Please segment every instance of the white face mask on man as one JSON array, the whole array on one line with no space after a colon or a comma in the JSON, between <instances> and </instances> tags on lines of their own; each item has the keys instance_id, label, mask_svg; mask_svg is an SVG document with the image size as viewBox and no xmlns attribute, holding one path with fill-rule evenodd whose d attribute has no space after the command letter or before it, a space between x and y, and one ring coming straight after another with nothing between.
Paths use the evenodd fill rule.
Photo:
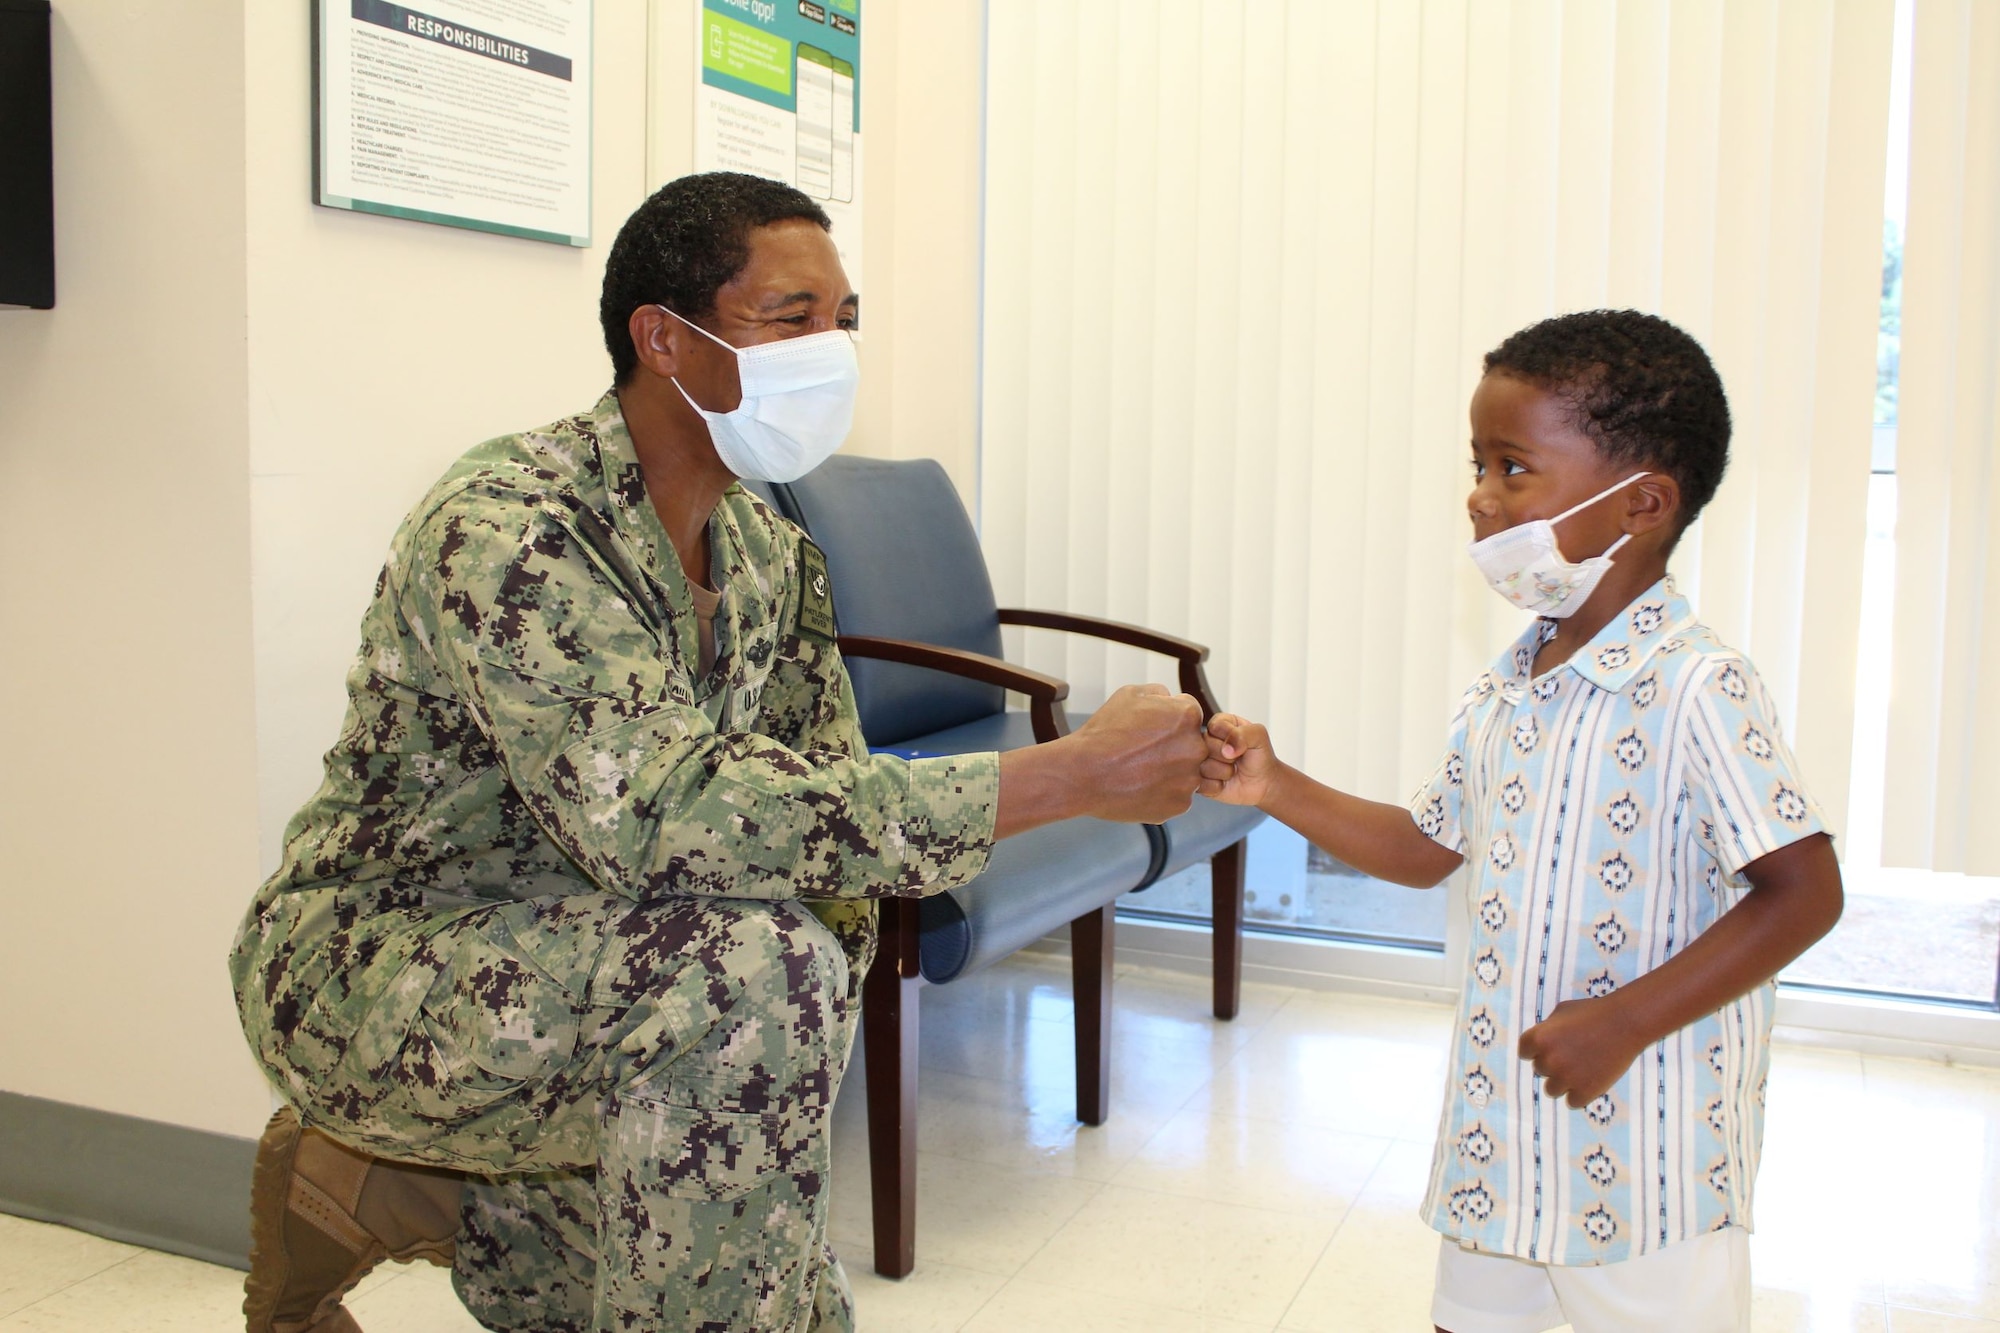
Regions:
<instances>
[{"instance_id":1,"label":"white face mask on man","mask_svg":"<svg viewBox=\"0 0 2000 1333\"><path fill-rule=\"evenodd\" d=\"M1493 589L1519 608L1544 617L1566 618L1582 606L1612 564L1612 555L1631 538L1629 533L1620 536L1603 554L1572 563L1561 554L1552 526L1651 473L1641 471L1552 518L1526 521L1468 545L1468 552Z\"/></svg>"},{"instance_id":2,"label":"white face mask on man","mask_svg":"<svg viewBox=\"0 0 2000 1333\"><path fill-rule=\"evenodd\" d=\"M841 329L738 348L663 306L663 311L732 352L736 356L742 397L737 408L727 413L704 410L674 378L673 382L689 405L705 419L720 460L739 478L784 483L799 479L838 450L851 429L858 386L858 364L851 332Z\"/></svg>"}]
</instances>

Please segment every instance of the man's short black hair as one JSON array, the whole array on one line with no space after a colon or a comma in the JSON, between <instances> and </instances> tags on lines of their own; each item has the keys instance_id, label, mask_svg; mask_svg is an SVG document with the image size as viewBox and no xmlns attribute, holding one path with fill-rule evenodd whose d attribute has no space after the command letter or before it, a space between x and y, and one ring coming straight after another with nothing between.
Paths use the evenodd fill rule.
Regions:
<instances>
[{"instance_id":1,"label":"man's short black hair","mask_svg":"<svg viewBox=\"0 0 2000 1333\"><path fill-rule=\"evenodd\" d=\"M600 303L600 317L617 384L625 384L638 363L627 326L633 310L656 303L693 320L713 313L717 291L740 272L749 259L748 235L753 229L792 219L806 219L829 231L832 223L820 205L794 187L774 180L739 173L719 172L686 176L668 183L642 203L621 227L607 259Z\"/></svg>"},{"instance_id":2,"label":"man's short black hair","mask_svg":"<svg viewBox=\"0 0 2000 1333\"><path fill-rule=\"evenodd\" d=\"M1510 375L1558 397L1572 409L1575 423L1607 458L1667 473L1677 481L1682 501L1681 530L1691 523L1713 496L1726 470L1731 424L1724 388L1707 354L1692 337L1665 319L1631 310L1595 310L1552 317L1513 334L1484 357L1484 372Z\"/></svg>"}]
</instances>

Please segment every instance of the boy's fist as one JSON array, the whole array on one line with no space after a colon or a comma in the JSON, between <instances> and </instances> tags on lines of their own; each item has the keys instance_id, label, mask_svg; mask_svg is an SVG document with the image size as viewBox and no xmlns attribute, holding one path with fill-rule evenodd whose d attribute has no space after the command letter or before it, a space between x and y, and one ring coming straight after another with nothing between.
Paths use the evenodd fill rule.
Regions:
<instances>
[{"instance_id":1,"label":"boy's fist","mask_svg":"<svg viewBox=\"0 0 2000 1333\"><path fill-rule=\"evenodd\" d=\"M1201 763L1201 794L1228 804L1259 805L1267 796L1271 779L1277 767L1266 728L1229 713L1218 713L1210 718L1207 728L1207 758Z\"/></svg>"},{"instance_id":2,"label":"boy's fist","mask_svg":"<svg viewBox=\"0 0 2000 1333\"><path fill-rule=\"evenodd\" d=\"M1564 1000L1541 1022L1527 1029L1518 1040L1519 1058L1531 1064L1535 1076L1543 1081L1545 1095L1552 1100L1565 1100L1572 1107L1581 1109L1614 1086L1629 1071L1644 1047L1644 1038L1637 1036L1611 997Z\"/></svg>"}]
</instances>

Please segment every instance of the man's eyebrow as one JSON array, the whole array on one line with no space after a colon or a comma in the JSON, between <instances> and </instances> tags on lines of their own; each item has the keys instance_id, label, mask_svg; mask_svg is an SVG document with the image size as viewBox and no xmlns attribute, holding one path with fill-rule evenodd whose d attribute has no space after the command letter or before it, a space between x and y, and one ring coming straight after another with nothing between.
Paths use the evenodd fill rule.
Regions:
<instances>
[{"instance_id":1,"label":"man's eyebrow","mask_svg":"<svg viewBox=\"0 0 2000 1333\"><path fill-rule=\"evenodd\" d=\"M800 303L810 303L817 299L817 294L811 291L799 291L791 293L766 297L762 303L762 308L769 310Z\"/></svg>"}]
</instances>

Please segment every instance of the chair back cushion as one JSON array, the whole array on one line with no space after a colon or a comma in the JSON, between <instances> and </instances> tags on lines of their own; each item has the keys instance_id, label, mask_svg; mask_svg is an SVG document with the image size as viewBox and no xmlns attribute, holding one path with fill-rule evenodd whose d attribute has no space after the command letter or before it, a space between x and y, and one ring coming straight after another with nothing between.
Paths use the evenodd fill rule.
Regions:
<instances>
[{"instance_id":1,"label":"chair back cushion","mask_svg":"<svg viewBox=\"0 0 2000 1333\"><path fill-rule=\"evenodd\" d=\"M992 587L974 527L947 474L935 460L884 460L836 455L802 479L776 488L781 509L803 526L826 555L840 633L908 639L999 657L1002 643ZM938 672L866 659L848 660L864 735L871 746L886 746L1003 711L1005 691Z\"/></svg>"}]
</instances>

